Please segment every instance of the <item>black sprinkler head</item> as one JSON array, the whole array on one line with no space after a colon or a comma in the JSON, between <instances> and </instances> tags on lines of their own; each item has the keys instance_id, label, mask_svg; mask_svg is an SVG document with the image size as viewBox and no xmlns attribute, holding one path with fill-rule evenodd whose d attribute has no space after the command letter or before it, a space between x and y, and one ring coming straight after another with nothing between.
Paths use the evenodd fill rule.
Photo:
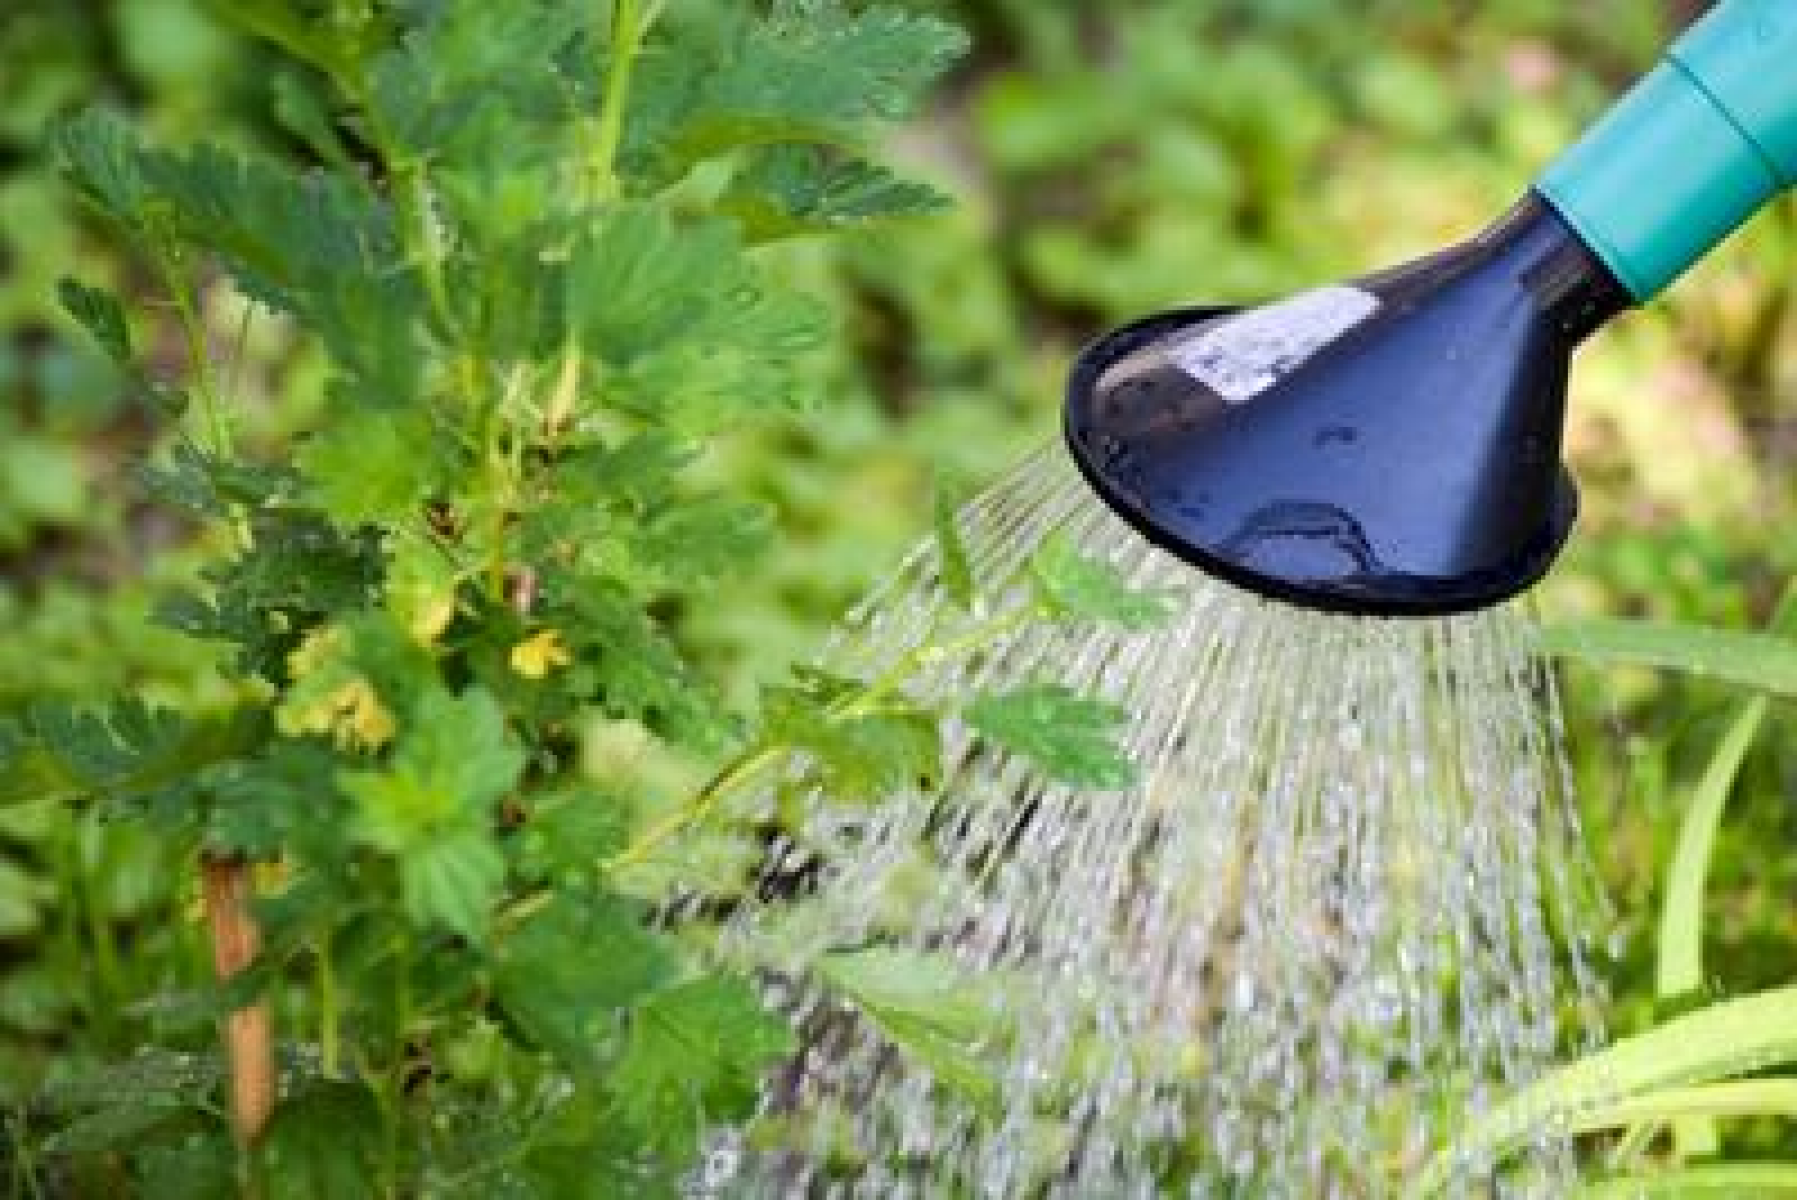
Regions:
<instances>
[{"instance_id":1,"label":"black sprinkler head","mask_svg":"<svg viewBox=\"0 0 1797 1200\"><path fill-rule=\"evenodd\" d=\"M1577 492L1559 457L1570 356L1579 341L1634 300L1553 209L1532 192L1501 220L1471 241L1396 268L1252 309L1188 308L1150 316L1111 332L1083 351L1070 378L1066 411L1066 438L1080 469L1102 498L1154 544L1235 585L1308 608L1385 617L1443 614L1491 606L1527 588L1546 572L1574 524Z\"/></svg>"}]
</instances>

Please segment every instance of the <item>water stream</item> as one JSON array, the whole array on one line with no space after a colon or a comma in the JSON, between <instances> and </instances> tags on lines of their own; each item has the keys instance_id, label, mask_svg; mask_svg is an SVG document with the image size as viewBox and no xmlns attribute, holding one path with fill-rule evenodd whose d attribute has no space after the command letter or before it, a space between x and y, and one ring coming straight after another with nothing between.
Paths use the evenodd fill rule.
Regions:
<instances>
[{"instance_id":1,"label":"water stream","mask_svg":"<svg viewBox=\"0 0 1797 1200\"><path fill-rule=\"evenodd\" d=\"M1147 632L1035 625L921 679L923 694L955 695L1041 676L1114 700L1132 713L1126 745L1142 776L1126 791L1075 790L1045 782L1025 764L951 729L944 786L895 797L873 811L810 795L802 830L768 857L761 903L739 913L725 944L762 966L770 999L792 1016L805 1047L765 1083L757 1126L721 1134L698 1195L866 1197L1389 1196L1473 1114L1538 1073L1569 1040L1594 1038L1597 984L1576 932L1598 904L1559 747L1558 701L1525 617L1508 609L1430 620L1383 621L1301 612L1213 582L1145 543L1095 500L1058 449L1036 456L966 509L962 521L978 578L1004 579L1055 529L1138 584L1175 593L1175 618ZM833 669L874 674L918 643L941 604L934 548L925 545L853 616L825 658ZM1545 1133L1537 1151L1510 1165L1467 1164L1456 1194L1553 1194L1568 1157Z\"/></svg>"}]
</instances>

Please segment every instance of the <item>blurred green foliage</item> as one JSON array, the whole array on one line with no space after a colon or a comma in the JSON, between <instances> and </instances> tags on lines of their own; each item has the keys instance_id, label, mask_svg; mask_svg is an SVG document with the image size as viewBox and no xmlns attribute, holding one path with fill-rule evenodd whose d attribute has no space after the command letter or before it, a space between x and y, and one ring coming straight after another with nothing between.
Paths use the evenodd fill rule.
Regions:
<instances>
[{"instance_id":1,"label":"blurred green foliage","mask_svg":"<svg viewBox=\"0 0 1797 1200\"><path fill-rule=\"evenodd\" d=\"M829 420L743 433L717 449L700 470L773 503L780 535L763 568L711 610L675 613L690 650L733 671L740 689L819 643L825 625L928 530L932 479L977 483L1053 432L1063 364L1107 323L1165 303L1250 300L1378 266L1469 233L1498 211L1698 6L1658 0L1334 4L1331 0L1129 0L1097 6L1047 0L937 0L975 33L976 52L931 113L893 147L893 157L958 198L954 211L824 248L796 243L780 250L782 269L850 315L842 350L822 366L837 406ZM24 1L0 16L0 582L0 713L40 693L225 700L214 664L146 619L152 599L184 580L193 530L152 502L121 464L159 435L148 405L57 308L58 276L141 287L146 266L105 252L47 161L47 129L73 109L99 101L175 138L197 131L316 161L296 91L262 49L225 31L198 0ZM1762 624L1797 565L1797 209L1789 200L1746 230L1652 309L1630 317L1581 356L1568 447L1585 489L1585 518L1572 550L1537 601L1548 615L1605 611L1743 626ZM93 814L29 805L0 810L0 1110L27 1094L50 1061L104 1051L125 997L150 991L148 973L176 971L185 900L141 833L103 825ZM1653 1019L1653 916L1682 808L1732 717L1730 693L1702 681L1572 667L1564 672L1570 745L1594 853L1614 896L1625 950L1613 969L1614 1027L1636 1029ZM1789 981L1797 964L1797 722L1775 705L1744 765L1712 859L1708 957L1714 995ZM249 383L266 402L248 417L248 437L273 448L303 421L318 367L272 322L250 334ZM1730 1133L1750 1152L1775 1146L1778 1130L1750 1125ZM208 318L221 342L240 335L222 303ZM144 328L138 343L159 346L171 331Z\"/></svg>"}]
</instances>

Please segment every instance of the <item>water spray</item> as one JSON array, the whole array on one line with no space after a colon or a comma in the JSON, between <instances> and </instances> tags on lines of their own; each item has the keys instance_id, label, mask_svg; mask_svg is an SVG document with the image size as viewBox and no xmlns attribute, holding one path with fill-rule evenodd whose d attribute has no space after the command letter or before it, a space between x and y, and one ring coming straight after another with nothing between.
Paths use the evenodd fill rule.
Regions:
<instances>
[{"instance_id":1,"label":"water spray","mask_svg":"<svg viewBox=\"0 0 1797 1200\"><path fill-rule=\"evenodd\" d=\"M1173 620L1154 630L1025 627L923 673L920 703L1047 675L1129 709L1137 783L1109 791L1060 786L958 727L947 730L944 779L869 808L813 790L755 888L775 901L744 905L721 945L759 964L804 1049L764 1083L756 1134L725 1134L701 1194L780 1197L1388 1196L1425 1174L1451 1178L1453 1195L1565 1195L1572 1157L1551 1129L1510 1161L1426 1166L1473 1116L1547 1067L1598 1004L1588 929L1597 900L1560 744L1558 700L1528 622L1502 603L1546 573L1573 526L1577 495L1559 454L1571 352L1610 318L1656 294L1797 175L1797 6L1778 0L1725 0L1496 224L1466 243L1392 269L1250 309L1188 308L1146 317L1102 337L1078 358L1067 390L1066 445L1031 458L959 514L974 574L1013 581L1049 534L1172 600ZM931 636L947 605L941 549L926 544L850 619L826 656L833 669L876 677Z\"/></svg>"}]
</instances>

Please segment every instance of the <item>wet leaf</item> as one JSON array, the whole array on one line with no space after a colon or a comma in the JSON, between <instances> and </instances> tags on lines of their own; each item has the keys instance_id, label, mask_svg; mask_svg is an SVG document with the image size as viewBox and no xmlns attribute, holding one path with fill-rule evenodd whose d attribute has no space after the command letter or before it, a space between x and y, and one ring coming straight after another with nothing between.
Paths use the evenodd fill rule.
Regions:
<instances>
[{"instance_id":1,"label":"wet leaf","mask_svg":"<svg viewBox=\"0 0 1797 1200\"><path fill-rule=\"evenodd\" d=\"M1001 997L994 994L991 977L977 978L942 955L892 948L877 948L826 955L818 964L818 972L861 1007L889 1039L981 1109L991 1112L1000 1100L1000 1088L991 1063L984 1056L1010 1033Z\"/></svg>"},{"instance_id":2,"label":"wet leaf","mask_svg":"<svg viewBox=\"0 0 1797 1200\"><path fill-rule=\"evenodd\" d=\"M1172 594L1162 591L1146 591L1130 586L1111 564L1080 551L1064 533L1049 534L1030 560L1030 572L1037 599L1049 613L1060 618L1103 621L1130 629L1146 629L1162 623L1172 613Z\"/></svg>"},{"instance_id":3,"label":"wet leaf","mask_svg":"<svg viewBox=\"0 0 1797 1200\"><path fill-rule=\"evenodd\" d=\"M610 1079L622 1111L644 1140L663 1151L675 1152L692 1145L706 1126L746 1115L752 1108L761 1071L792 1048L792 1036L785 1023L762 1009L752 989L740 979L713 973L651 995L630 1016L623 1050Z\"/></svg>"},{"instance_id":4,"label":"wet leaf","mask_svg":"<svg viewBox=\"0 0 1797 1200\"><path fill-rule=\"evenodd\" d=\"M1573 1120L1590 1129L1626 1124L1641 1116L1628 1106L1658 1089L1698 1085L1797 1061L1797 987L1786 987L1710 1005L1615 1043L1550 1072L1479 1117L1434 1158L1417 1179L1415 1194L1427 1195L1441 1188L1453 1175L1455 1162L1501 1157L1528 1143L1542 1129Z\"/></svg>"},{"instance_id":5,"label":"wet leaf","mask_svg":"<svg viewBox=\"0 0 1797 1200\"><path fill-rule=\"evenodd\" d=\"M671 949L643 926L641 912L617 899L559 895L502 940L495 951L493 980L496 996L509 1017L537 1043L551 1049L564 1064L576 1070L591 1068L614 1014L664 981L675 967Z\"/></svg>"},{"instance_id":6,"label":"wet leaf","mask_svg":"<svg viewBox=\"0 0 1797 1200\"><path fill-rule=\"evenodd\" d=\"M383 1118L374 1095L361 1084L316 1080L277 1106L258 1146L257 1155L269 1200L311 1200L318 1197L370 1197L378 1194L376 1171L381 1152L380 1134Z\"/></svg>"},{"instance_id":7,"label":"wet leaf","mask_svg":"<svg viewBox=\"0 0 1797 1200\"><path fill-rule=\"evenodd\" d=\"M1051 779L1072 785L1110 789L1125 788L1136 779L1136 770L1114 740L1117 729L1127 718L1123 710L1113 704L1080 696L1061 685L1037 683L1003 693L989 693L979 696L966 711L967 722L979 733L1008 750L1032 761Z\"/></svg>"}]
</instances>

